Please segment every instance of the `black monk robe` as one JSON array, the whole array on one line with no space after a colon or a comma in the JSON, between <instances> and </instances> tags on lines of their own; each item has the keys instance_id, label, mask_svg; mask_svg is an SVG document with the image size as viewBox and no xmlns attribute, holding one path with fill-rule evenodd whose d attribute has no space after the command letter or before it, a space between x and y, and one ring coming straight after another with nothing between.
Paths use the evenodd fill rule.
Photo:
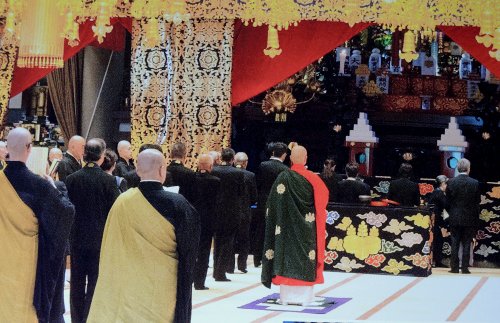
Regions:
<instances>
[{"instance_id":1,"label":"black monk robe","mask_svg":"<svg viewBox=\"0 0 500 323\"><path fill-rule=\"evenodd\" d=\"M38 253L36 257L36 272L32 302L39 322L48 322L59 318L54 317L50 318L51 313L61 313L59 308L53 308L54 299L60 291L56 291L56 286L60 273L64 269L63 265L66 245L74 217L74 208L70 201L47 181L29 171L25 164L21 162L11 161L3 172L0 172L1 182L0 191L4 194L10 193L13 198L9 203L3 203L0 207L0 227L14 220L7 217L16 214L16 209L11 209L17 207L32 211L37 221L33 234L39 236L35 241L38 245ZM0 322L2 313L7 313L13 308L1 309L9 303L3 294L0 301ZM0 286L0 295L7 292L5 286ZM27 245L18 245L20 254ZM0 262L16 261L1 257ZM10 246L15 242L9 241ZM6 295L7 299L13 295ZM14 320L11 315L9 321ZM21 239L16 242L21 243Z\"/></svg>"}]
</instances>

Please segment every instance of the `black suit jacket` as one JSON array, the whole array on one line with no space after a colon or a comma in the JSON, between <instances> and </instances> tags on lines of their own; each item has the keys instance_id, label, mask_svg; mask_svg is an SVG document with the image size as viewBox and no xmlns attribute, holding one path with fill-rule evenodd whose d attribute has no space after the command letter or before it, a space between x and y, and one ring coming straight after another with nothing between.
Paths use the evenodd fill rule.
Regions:
<instances>
[{"instance_id":1,"label":"black suit jacket","mask_svg":"<svg viewBox=\"0 0 500 323\"><path fill-rule=\"evenodd\" d=\"M216 203L221 181L218 177L212 175L207 172L197 172L196 175L195 191L193 205L198 212L201 222L201 228L202 232L213 232L215 223L216 213Z\"/></svg>"},{"instance_id":2,"label":"black suit jacket","mask_svg":"<svg viewBox=\"0 0 500 323\"><path fill-rule=\"evenodd\" d=\"M242 168L238 168L243 172L244 178L244 186L245 184L244 195L241 200L242 204L241 205L243 215L251 219L251 211L250 207L257 202L257 193L256 178L254 173Z\"/></svg>"},{"instance_id":3,"label":"black suit jacket","mask_svg":"<svg viewBox=\"0 0 500 323\"><path fill-rule=\"evenodd\" d=\"M168 173L166 179L165 186L179 186L179 194L183 195L190 203L193 203L195 193L194 191L195 177L195 172L185 166L177 161L173 160L167 168Z\"/></svg>"},{"instance_id":4,"label":"black suit jacket","mask_svg":"<svg viewBox=\"0 0 500 323\"><path fill-rule=\"evenodd\" d=\"M447 183L446 195L447 199L446 208L449 214L449 222L450 226L456 226L475 227L479 225L480 201L480 194L478 181L464 174L461 174L451 179Z\"/></svg>"},{"instance_id":5,"label":"black suit jacket","mask_svg":"<svg viewBox=\"0 0 500 323\"><path fill-rule=\"evenodd\" d=\"M99 251L104 229L108 214L114 202L120 193L114 176L107 174L98 166L92 163L88 163L85 167L69 176L66 180L69 198L75 206L75 221L72 229L71 238L71 246L79 249Z\"/></svg>"},{"instance_id":6,"label":"black suit jacket","mask_svg":"<svg viewBox=\"0 0 500 323\"><path fill-rule=\"evenodd\" d=\"M446 198L445 194L440 188L436 188L431 194L430 198L429 199L428 204L433 206L433 211L435 215L435 225L442 227L444 226L445 222L442 216L443 210L445 208L446 202Z\"/></svg>"},{"instance_id":7,"label":"black suit jacket","mask_svg":"<svg viewBox=\"0 0 500 323\"><path fill-rule=\"evenodd\" d=\"M416 206L420 205L420 194L418 184L412 181L407 178L400 178L390 182L390 185L388 193L388 199L395 201L401 204L401 206Z\"/></svg>"},{"instance_id":8,"label":"black suit jacket","mask_svg":"<svg viewBox=\"0 0 500 323\"><path fill-rule=\"evenodd\" d=\"M133 160L129 160L128 164L124 158L119 157L116 163L116 166L113 172L113 175L121 177L123 177L127 182L128 187L137 187L140 181L140 179L137 174L136 171L135 164L134 166Z\"/></svg>"},{"instance_id":9,"label":"black suit jacket","mask_svg":"<svg viewBox=\"0 0 500 323\"><path fill-rule=\"evenodd\" d=\"M261 163L259 166L256 177L258 193L258 206L260 210L264 210L266 206L267 200L272 187L276 179L281 172L288 169L288 167L278 160L271 159Z\"/></svg>"},{"instance_id":10,"label":"black suit jacket","mask_svg":"<svg viewBox=\"0 0 500 323\"><path fill-rule=\"evenodd\" d=\"M67 153L66 153L63 158L57 166L57 171L59 180L65 182L67 177L70 175L74 173L82 168L81 164L71 155Z\"/></svg>"},{"instance_id":11,"label":"black suit jacket","mask_svg":"<svg viewBox=\"0 0 500 323\"><path fill-rule=\"evenodd\" d=\"M342 179L343 179L341 175L335 173L330 177L326 177L322 175L320 175L320 177L323 181L327 187L329 191L329 201L331 202L335 201L336 196L338 189L338 185Z\"/></svg>"},{"instance_id":12,"label":"black suit jacket","mask_svg":"<svg viewBox=\"0 0 500 323\"><path fill-rule=\"evenodd\" d=\"M240 224L241 208L241 200L244 196L245 187L244 180L244 175L242 171L229 165L215 166L211 174L219 178L221 182L219 193L217 197L217 214L215 231L221 233L228 233L235 232Z\"/></svg>"},{"instance_id":13,"label":"black suit jacket","mask_svg":"<svg viewBox=\"0 0 500 323\"><path fill-rule=\"evenodd\" d=\"M343 203L361 203L359 199L359 195L370 195L370 189L369 185L358 180L349 180L345 179L338 183L338 187L335 199L336 202Z\"/></svg>"}]
</instances>

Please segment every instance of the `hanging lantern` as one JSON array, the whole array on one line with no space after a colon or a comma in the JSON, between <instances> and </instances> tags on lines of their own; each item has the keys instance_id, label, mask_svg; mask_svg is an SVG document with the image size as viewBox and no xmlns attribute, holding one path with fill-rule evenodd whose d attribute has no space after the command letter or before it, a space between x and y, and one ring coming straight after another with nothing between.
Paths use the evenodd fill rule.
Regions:
<instances>
[{"instance_id":1,"label":"hanging lantern","mask_svg":"<svg viewBox=\"0 0 500 323\"><path fill-rule=\"evenodd\" d=\"M64 39L60 32L64 29L65 19L59 15L57 10L54 10L58 0L32 0L29 6L25 7L21 15L21 19L19 52L17 64L19 67L34 68L32 67L49 68L61 68L64 64L63 56L64 52Z\"/></svg>"}]
</instances>

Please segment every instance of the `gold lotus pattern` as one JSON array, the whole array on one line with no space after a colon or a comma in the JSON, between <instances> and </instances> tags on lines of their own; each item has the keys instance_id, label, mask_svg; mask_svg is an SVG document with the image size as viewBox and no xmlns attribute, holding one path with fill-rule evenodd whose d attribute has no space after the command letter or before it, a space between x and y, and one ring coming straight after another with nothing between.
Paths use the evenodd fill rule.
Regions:
<instances>
[{"instance_id":1,"label":"gold lotus pattern","mask_svg":"<svg viewBox=\"0 0 500 323\"><path fill-rule=\"evenodd\" d=\"M132 100L132 145L135 155L142 143L160 143L168 156L172 146L177 140L186 143L188 154L185 166L194 168L199 154L211 150L219 150L230 145L231 125L231 107L230 102L233 29L233 21L213 21L195 19L189 24L177 25L159 20L159 31L161 38L159 44L152 48L148 47L147 35L144 21L137 20L133 23L131 92Z\"/></svg>"}]
</instances>

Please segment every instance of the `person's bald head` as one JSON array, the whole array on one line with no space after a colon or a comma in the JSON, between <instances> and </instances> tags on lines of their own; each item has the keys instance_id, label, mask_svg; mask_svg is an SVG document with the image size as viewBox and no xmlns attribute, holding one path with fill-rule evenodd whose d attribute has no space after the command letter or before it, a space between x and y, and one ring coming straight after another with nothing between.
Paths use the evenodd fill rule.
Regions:
<instances>
[{"instance_id":1,"label":"person's bald head","mask_svg":"<svg viewBox=\"0 0 500 323\"><path fill-rule=\"evenodd\" d=\"M139 154L137 160L137 173L142 181L151 180L158 181L162 183L166 180L166 161L162 153L155 149L146 149Z\"/></svg>"},{"instance_id":2,"label":"person's bald head","mask_svg":"<svg viewBox=\"0 0 500 323\"><path fill-rule=\"evenodd\" d=\"M30 132L26 129L19 127L10 131L7 138L7 146L9 153L9 161L20 161L26 163L27 160L31 151L32 140L32 136Z\"/></svg>"},{"instance_id":3,"label":"person's bald head","mask_svg":"<svg viewBox=\"0 0 500 323\"><path fill-rule=\"evenodd\" d=\"M242 152L238 152L234 157L235 163L236 166L240 166L241 168L246 169L248 164L248 156L246 153Z\"/></svg>"},{"instance_id":4,"label":"person's bald head","mask_svg":"<svg viewBox=\"0 0 500 323\"><path fill-rule=\"evenodd\" d=\"M298 145L292 148L290 159L293 164L301 165L305 165L307 161L307 150L302 146Z\"/></svg>"},{"instance_id":5,"label":"person's bald head","mask_svg":"<svg viewBox=\"0 0 500 323\"><path fill-rule=\"evenodd\" d=\"M62 160L63 156L62 152L59 148L55 147L51 149L50 149L48 157L50 162L51 162L57 159L58 160Z\"/></svg>"},{"instance_id":6,"label":"person's bald head","mask_svg":"<svg viewBox=\"0 0 500 323\"><path fill-rule=\"evenodd\" d=\"M6 142L2 141L0 141L0 160L1 160L5 161L8 153L7 146Z\"/></svg>"},{"instance_id":7,"label":"person's bald head","mask_svg":"<svg viewBox=\"0 0 500 323\"><path fill-rule=\"evenodd\" d=\"M221 153L217 151L210 151L208 154L212 157L213 161L213 165L215 166L220 165L221 161Z\"/></svg>"},{"instance_id":8,"label":"person's bald head","mask_svg":"<svg viewBox=\"0 0 500 323\"><path fill-rule=\"evenodd\" d=\"M68 145L68 152L74 157L78 160L82 160L83 158L85 145L86 143L85 139L80 136L76 135L70 138Z\"/></svg>"},{"instance_id":9,"label":"person's bald head","mask_svg":"<svg viewBox=\"0 0 500 323\"><path fill-rule=\"evenodd\" d=\"M117 146L117 151L119 156L127 161L131 159L132 159L132 154L131 145L129 141L123 140L119 142Z\"/></svg>"},{"instance_id":10,"label":"person's bald head","mask_svg":"<svg viewBox=\"0 0 500 323\"><path fill-rule=\"evenodd\" d=\"M201 154L198 159L198 170L201 171L211 172L213 167L213 158L208 154Z\"/></svg>"}]
</instances>

